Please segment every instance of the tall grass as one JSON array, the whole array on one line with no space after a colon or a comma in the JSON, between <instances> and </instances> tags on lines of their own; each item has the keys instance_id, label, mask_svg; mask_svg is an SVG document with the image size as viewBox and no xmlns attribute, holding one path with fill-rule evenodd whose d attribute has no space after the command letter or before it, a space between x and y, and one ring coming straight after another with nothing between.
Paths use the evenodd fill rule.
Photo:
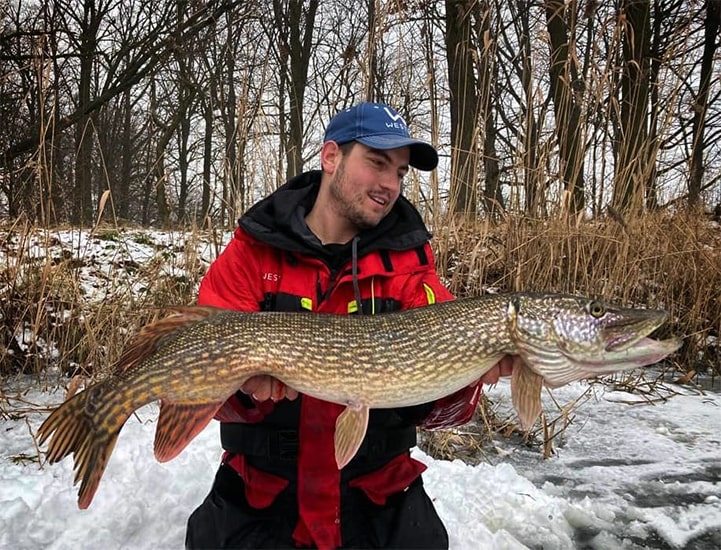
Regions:
<instances>
[{"instance_id":1,"label":"tall grass","mask_svg":"<svg viewBox=\"0 0 721 550\"><path fill-rule=\"evenodd\" d=\"M438 226L434 239L439 271L457 297L504 291L552 291L601 297L623 305L667 309L671 320L661 330L661 337L671 333L685 337L683 347L673 358L677 370L720 375L721 370L718 338L721 326L721 227L697 213L655 213L632 219L566 220L555 218L541 220L511 215L497 223L448 221ZM172 244L151 242L151 237L136 229L130 238L117 228L95 229L91 238L105 248L118 249L134 244L150 244L155 252L145 263L134 265L125 258L103 266L87 246L58 248L56 233L21 223L1 229L0 248L0 374L19 372L42 373L52 366L66 373L80 371L91 373L110 365L136 330L166 306L193 303L199 280L223 244L217 233L193 230L172 236ZM82 273L92 271L103 288L84 289ZM198 251L205 242L213 244L207 257L200 258Z\"/></svg>"},{"instance_id":2,"label":"tall grass","mask_svg":"<svg viewBox=\"0 0 721 550\"><path fill-rule=\"evenodd\" d=\"M658 331L662 337L671 333L685 337L682 349L673 358L678 369L720 375L721 371L718 336L721 331L721 226L697 212L658 212L627 220L611 217L587 221L553 218L541 220L509 215L501 223L447 221L435 235L438 265L452 291L460 296L502 291L546 291L579 294L603 298L622 305L666 309L670 315L669 322Z\"/></svg>"},{"instance_id":3,"label":"tall grass","mask_svg":"<svg viewBox=\"0 0 721 550\"><path fill-rule=\"evenodd\" d=\"M136 229L128 235L118 228L101 228L92 231L87 240L80 239L81 231L68 229L74 244L60 243L57 232L19 223L0 230L0 320L0 376L19 372L43 375L58 370L65 374L91 375L108 369L138 328L160 314L163 306L192 303L200 279L209 260L198 257L199 239L217 239L210 233L190 232L169 237L170 244L154 241L150 235ZM153 251L145 262L132 261L130 254L122 254L122 248L142 246ZM94 255L99 248L108 253L102 260ZM94 281L94 287L88 288L88 280Z\"/></svg>"}]
</instances>

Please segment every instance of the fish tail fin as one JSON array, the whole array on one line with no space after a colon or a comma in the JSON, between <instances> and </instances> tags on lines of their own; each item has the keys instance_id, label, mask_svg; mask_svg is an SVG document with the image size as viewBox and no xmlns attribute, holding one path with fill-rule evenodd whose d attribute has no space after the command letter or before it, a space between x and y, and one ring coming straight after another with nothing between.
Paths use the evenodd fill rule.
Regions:
<instances>
[{"instance_id":1,"label":"fish tail fin","mask_svg":"<svg viewBox=\"0 0 721 550\"><path fill-rule=\"evenodd\" d=\"M143 326L136 337L125 349L120 357L111 368L111 372L116 373L126 371L156 351L160 343L167 335L172 334L188 325L206 319L224 310L218 308L201 306L175 306L164 308L172 314Z\"/></svg>"},{"instance_id":2,"label":"fish tail fin","mask_svg":"<svg viewBox=\"0 0 721 550\"><path fill-rule=\"evenodd\" d=\"M46 456L49 463L59 462L70 454L74 455L75 484L81 482L78 500L79 508L84 509L88 507L96 491L120 431L128 416L118 415L109 422L107 418L102 418L96 405L103 393L101 383L72 397L52 412L39 428L38 435L40 446L50 437Z\"/></svg>"}]
</instances>

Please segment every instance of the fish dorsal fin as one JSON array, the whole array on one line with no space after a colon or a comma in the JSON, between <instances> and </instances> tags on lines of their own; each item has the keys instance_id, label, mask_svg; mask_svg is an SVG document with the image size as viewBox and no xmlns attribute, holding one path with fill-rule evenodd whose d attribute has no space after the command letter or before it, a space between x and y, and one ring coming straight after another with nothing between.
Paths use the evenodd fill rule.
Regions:
<instances>
[{"instance_id":1,"label":"fish dorsal fin","mask_svg":"<svg viewBox=\"0 0 721 550\"><path fill-rule=\"evenodd\" d=\"M224 401L197 404L177 403L161 400L161 404L155 438L154 451L156 459L160 462L166 462L176 457L207 425L222 405Z\"/></svg>"},{"instance_id":2,"label":"fish dorsal fin","mask_svg":"<svg viewBox=\"0 0 721 550\"><path fill-rule=\"evenodd\" d=\"M519 356L514 356L513 373L511 379L511 387L512 401L520 422L522 428L526 430L531 428L542 412L541 395L541 391L543 384L543 378L531 370Z\"/></svg>"},{"instance_id":3,"label":"fish dorsal fin","mask_svg":"<svg viewBox=\"0 0 721 550\"><path fill-rule=\"evenodd\" d=\"M357 452L365 436L367 430L369 415L369 408L361 404L353 404L347 406L345 410L340 414L336 421L335 434L335 456L338 469L342 469L350 462Z\"/></svg>"},{"instance_id":4,"label":"fish dorsal fin","mask_svg":"<svg viewBox=\"0 0 721 550\"><path fill-rule=\"evenodd\" d=\"M223 310L218 308L199 306L177 306L167 308L172 314L142 327L132 342L126 347L121 356L111 368L111 372L117 373L126 371L154 352L164 337L190 324L200 321L217 314Z\"/></svg>"}]
</instances>

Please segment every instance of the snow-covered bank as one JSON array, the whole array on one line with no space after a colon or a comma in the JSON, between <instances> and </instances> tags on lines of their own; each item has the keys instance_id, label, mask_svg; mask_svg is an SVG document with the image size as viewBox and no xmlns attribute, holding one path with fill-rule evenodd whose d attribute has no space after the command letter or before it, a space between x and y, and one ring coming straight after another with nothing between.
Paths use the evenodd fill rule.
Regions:
<instances>
[{"instance_id":1,"label":"snow-covered bank","mask_svg":"<svg viewBox=\"0 0 721 550\"><path fill-rule=\"evenodd\" d=\"M660 404L628 406L628 394L603 391L600 385L592 398L576 411L576 422L567 429L564 442L549 460L542 461L538 453L500 440L495 443L504 451L490 463L477 466L435 460L415 449L414 454L430 466L425 475L427 489L449 529L452 548L537 548L552 549L591 548L716 548L721 546L721 394L679 394ZM0 548L25 549L50 548L182 548L186 518L209 489L220 454L216 422L211 424L180 456L167 464L156 463L151 452L158 406L146 406L124 427L91 508L82 512L76 508L76 488L72 487L72 461L68 459L54 466L40 466L33 436L46 412L28 412L29 405L57 405L63 393L32 389L27 379L19 379L5 389L0 445ZM578 383L553 392L561 400L579 395L585 388ZM489 391L501 403L509 401L506 381Z\"/></svg>"},{"instance_id":2,"label":"snow-covered bank","mask_svg":"<svg viewBox=\"0 0 721 550\"><path fill-rule=\"evenodd\" d=\"M428 464L426 484L448 528L453 549L690 548L721 548L721 396L717 393L683 392L655 405L626 403L640 398L618 391L606 393L601 385L594 385L595 397L575 410L575 421L556 444L556 454L544 462L537 451L499 439L495 443L500 452L479 466L435 460L416 450L414 455ZM216 423L211 424L177 459L163 465L154 461L152 449L158 407L151 404L132 417L124 428L89 511L77 510L71 459L52 466L43 466L33 436L47 413L36 408L57 405L63 398L62 391L40 390L37 381L18 377L0 388L0 549L182 548L187 515L201 502L210 487L220 455ZM71 230L36 234L26 243L16 236L0 234L0 262L13 268L20 259L35 267L73 260L79 289L76 307L106 301L119 301L145 294L159 278L195 281L229 237L228 233L214 239L147 231L125 231L91 235ZM508 381L488 390L495 404L510 410ZM582 383L555 390L553 395L562 402L570 402L587 389ZM21 325L15 335L20 349L37 336Z\"/></svg>"}]
</instances>

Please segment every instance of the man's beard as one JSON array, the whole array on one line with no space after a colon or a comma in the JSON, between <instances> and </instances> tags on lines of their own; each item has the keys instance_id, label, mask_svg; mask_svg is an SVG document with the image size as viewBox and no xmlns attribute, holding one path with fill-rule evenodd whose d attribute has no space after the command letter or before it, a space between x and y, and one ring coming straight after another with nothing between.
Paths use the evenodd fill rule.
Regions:
<instances>
[{"instance_id":1,"label":"man's beard","mask_svg":"<svg viewBox=\"0 0 721 550\"><path fill-rule=\"evenodd\" d=\"M374 227L378 224L380 220L374 222L366 219L359 206L352 201L353 196L349 198L343 191L348 189L350 185L346 178L345 171L345 160L343 160L338 167L330 183L330 194L334 202L334 206L340 215L344 217L360 231Z\"/></svg>"}]
</instances>

